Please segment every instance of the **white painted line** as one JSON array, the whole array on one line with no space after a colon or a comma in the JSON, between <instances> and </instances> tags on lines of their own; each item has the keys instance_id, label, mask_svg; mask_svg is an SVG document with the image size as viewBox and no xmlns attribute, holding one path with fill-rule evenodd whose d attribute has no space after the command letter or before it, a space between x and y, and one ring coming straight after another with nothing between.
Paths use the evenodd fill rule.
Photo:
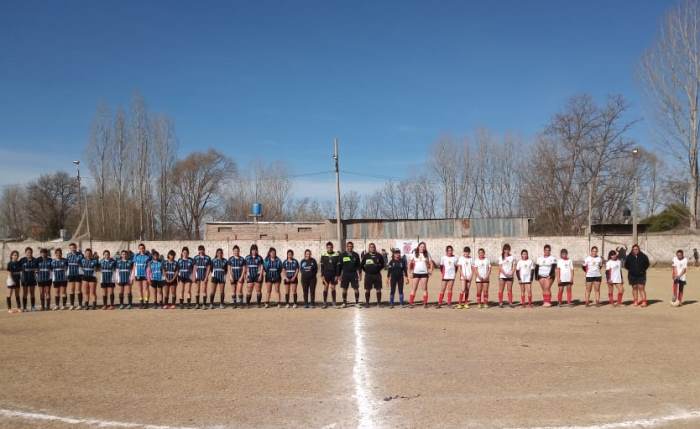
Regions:
<instances>
[{"instance_id":1,"label":"white painted line","mask_svg":"<svg viewBox=\"0 0 700 429\"><path fill-rule=\"evenodd\" d=\"M513 428L516 429L604 429L637 428L650 428L668 424L674 422L700 419L700 410L684 411L674 414L662 416L645 418L634 420L606 423L594 425L576 426L550 426L523 428Z\"/></svg>"},{"instance_id":2,"label":"white painted line","mask_svg":"<svg viewBox=\"0 0 700 429\"><path fill-rule=\"evenodd\" d=\"M377 412L375 402L369 390L371 379L371 375L368 368L367 363L368 358L365 346L364 337L364 330L362 318L363 311L356 308L353 321L354 329L355 342L353 375L355 390L355 398L357 403L358 421L357 427L360 429L367 429L379 427L376 418Z\"/></svg>"},{"instance_id":3,"label":"white painted line","mask_svg":"<svg viewBox=\"0 0 700 429\"><path fill-rule=\"evenodd\" d=\"M63 424L90 426L101 428L124 428L147 429L198 429L191 427L185 427L161 425L156 425L137 423L102 420L89 418L83 418L65 417L42 413L4 409L0 409L0 417L12 419L17 419L39 421L65 423Z\"/></svg>"}]
</instances>

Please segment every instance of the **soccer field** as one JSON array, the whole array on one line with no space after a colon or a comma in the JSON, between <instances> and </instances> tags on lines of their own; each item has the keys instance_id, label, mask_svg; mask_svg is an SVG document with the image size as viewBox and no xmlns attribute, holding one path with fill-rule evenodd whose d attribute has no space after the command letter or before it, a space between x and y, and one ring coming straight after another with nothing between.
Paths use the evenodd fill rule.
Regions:
<instances>
[{"instance_id":1,"label":"soccer field","mask_svg":"<svg viewBox=\"0 0 700 429\"><path fill-rule=\"evenodd\" d=\"M500 308L458 310L445 308L278 309L76 311L0 314L0 427L17 428L121 427L126 428L220 428L279 427L330 428L363 427L510 427L527 428L558 427L618 428L639 427L698 427L700 423L700 381L695 372L700 361L700 306L696 302L700 270L690 269L683 308L670 307L670 272L668 268L650 270L648 292L651 305L644 309L630 306L630 286L626 286L626 307ZM573 296L580 301L583 295L583 279L578 277ZM437 279L431 281L431 302L437 297ZM533 285L536 300L541 298L539 287ZM493 301L497 289L493 283L490 293Z\"/></svg>"}]
</instances>

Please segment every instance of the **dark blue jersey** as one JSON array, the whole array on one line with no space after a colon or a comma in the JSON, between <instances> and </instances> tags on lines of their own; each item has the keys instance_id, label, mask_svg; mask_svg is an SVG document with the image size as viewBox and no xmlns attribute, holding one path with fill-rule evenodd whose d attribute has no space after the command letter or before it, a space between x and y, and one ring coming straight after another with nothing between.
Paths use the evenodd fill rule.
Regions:
<instances>
[{"instance_id":1,"label":"dark blue jersey","mask_svg":"<svg viewBox=\"0 0 700 429\"><path fill-rule=\"evenodd\" d=\"M165 281L171 283L177 280L178 262L175 260L165 260L163 263L164 274L165 276Z\"/></svg>"},{"instance_id":2,"label":"dark blue jersey","mask_svg":"<svg viewBox=\"0 0 700 429\"><path fill-rule=\"evenodd\" d=\"M86 277L95 277L97 268L99 264L99 260L95 258L90 258L90 259L83 257L80 263L81 271L82 269L82 275Z\"/></svg>"},{"instance_id":3,"label":"dark blue jersey","mask_svg":"<svg viewBox=\"0 0 700 429\"><path fill-rule=\"evenodd\" d=\"M68 262L64 257L59 259L52 259L52 266L53 282L66 282L67 278Z\"/></svg>"},{"instance_id":4,"label":"dark blue jersey","mask_svg":"<svg viewBox=\"0 0 700 429\"><path fill-rule=\"evenodd\" d=\"M51 282L52 278L51 276L52 270L52 262L51 258L38 257L37 260L38 261L37 280L38 282L47 283Z\"/></svg>"},{"instance_id":5,"label":"dark blue jersey","mask_svg":"<svg viewBox=\"0 0 700 429\"><path fill-rule=\"evenodd\" d=\"M159 281L159 282L164 280L163 268L163 264L162 260L158 259L152 259L149 266L151 278L152 281Z\"/></svg>"},{"instance_id":6,"label":"dark blue jersey","mask_svg":"<svg viewBox=\"0 0 700 429\"><path fill-rule=\"evenodd\" d=\"M302 277L306 278L315 277L318 272L318 265L317 261L313 258L307 259L302 259L300 263L300 269Z\"/></svg>"},{"instance_id":7,"label":"dark blue jersey","mask_svg":"<svg viewBox=\"0 0 700 429\"><path fill-rule=\"evenodd\" d=\"M224 258L214 258L211 260L212 272L212 277L216 280L221 283L225 282L227 269L228 265L228 260Z\"/></svg>"},{"instance_id":8,"label":"dark blue jersey","mask_svg":"<svg viewBox=\"0 0 700 429\"><path fill-rule=\"evenodd\" d=\"M229 268L234 282L238 282L241 279L246 262L245 263L246 259L240 256L236 257L237 256L231 256L228 261Z\"/></svg>"},{"instance_id":9,"label":"dark blue jersey","mask_svg":"<svg viewBox=\"0 0 700 429\"><path fill-rule=\"evenodd\" d=\"M192 269L193 267L193 262L192 258L180 258L178 261L178 275L180 280L191 280Z\"/></svg>"},{"instance_id":10,"label":"dark blue jersey","mask_svg":"<svg viewBox=\"0 0 700 429\"><path fill-rule=\"evenodd\" d=\"M151 260L150 254L146 253L142 254L138 253L133 255L133 261L135 269L135 277L142 278L146 278L147 274L148 266Z\"/></svg>"},{"instance_id":11,"label":"dark blue jersey","mask_svg":"<svg viewBox=\"0 0 700 429\"><path fill-rule=\"evenodd\" d=\"M110 284L114 283L114 274L117 264L116 260L110 257L111 258L104 258L99 261L99 267L101 274L101 284Z\"/></svg>"},{"instance_id":12,"label":"dark blue jersey","mask_svg":"<svg viewBox=\"0 0 700 429\"><path fill-rule=\"evenodd\" d=\"M77 252L70 252L66 255L66 259L68 263L68 277L76 277L80 275L80 264L83 257L82 253L75 251Z\"/></svg>"},{"instance_id":13,"label":"dark blue jersey","mask_svg":"<svg viewBox=\"0 0 700 429\"><path fill-rule=\"evenodd\" d=\"M273 259L267 257L264 261L265 277L267 282L279 282L281 278L282 265L282 261L277 257Z\"/></svg>"},{"instance_id":14,"label":"dark blue jersey","mask_svg":"<svg viewBox=\"0 0 700 429\"><path fill-rule=\"evenodd\" d=\"M296 272L299 268L299 263L296 259L292 258L294 259L285 259L283 262L282 267L285 273L286 278L289 279L293 278Z\"/></svg>"},{"instance_id":15,"label":"dark blue jersey","mask_svg":"<svg viewBox=\"0 0 700 429\"><path fill-rule=\"evenodd\" d=\"M247 272L247 282L259 282L258 277L262 270L263 260L260 255L253 256L248 254L245 259L245 264Z\"/></svg>"},{"instance_id":16,"label":"dark blue jersey","mask_svg":"<svg viewBox=\"0 0 700 429\"><path fill-rule=\"evenodd\" d=\"M207 255L196 255L192 258L195 266L195 280L204 280L206 275L207 269L211 264L211 258Z\"/></svg>"},{"instance_id":17,"label":"dark blue jersey","mask_svg":"<svg viewBox=\"0 0 700 429\"><path fill-rule=\"evenodd\" d=\"M126 284L130 283L130 279L133 266L133 261L130 259L120 259L116 261L116 268L118 280L118 283L122 284Z\"/></svg>"},{"instance_id":18,"label":"dark blue jersey","mask_svg":"<svg viewBox=\"0 0 700 429\"><path fill-rule=\"evenodd\" d=\"M23 271L22 266L22 265L19 260L15 261L12 261L8 262L7 267L7 271L14 277L20 276L22 271Z\"/></svg>"},{"instance_id":19,"label":"dark blue jersey","mask_svg":"<svg viewBox=\"0 0 700 429\"><path fill-rule=\"evenodd\" d=\"M20 264L22 268L21 279L22 283L25 284L31 285L36 283L36 276L38 269L38 258L30 258L24 257L20 259Z\"/></svg>"}]
</instances>

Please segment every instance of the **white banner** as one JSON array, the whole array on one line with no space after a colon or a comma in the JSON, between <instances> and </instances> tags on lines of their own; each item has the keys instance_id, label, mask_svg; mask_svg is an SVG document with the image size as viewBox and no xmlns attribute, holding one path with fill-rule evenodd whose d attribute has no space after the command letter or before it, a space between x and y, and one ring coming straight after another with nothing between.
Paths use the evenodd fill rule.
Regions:
<instances>
[{"instance_id":1,"label":"white banner","mask_svg":"<svg viewBox=\"0 0 700 429\"><path fill-rule=\"evenodd\" d=\"M395 248L400 250L402 256L406 255L414 251L418 246L418 241L414 240L395 240Z\"/></svg>"}]
</instances>

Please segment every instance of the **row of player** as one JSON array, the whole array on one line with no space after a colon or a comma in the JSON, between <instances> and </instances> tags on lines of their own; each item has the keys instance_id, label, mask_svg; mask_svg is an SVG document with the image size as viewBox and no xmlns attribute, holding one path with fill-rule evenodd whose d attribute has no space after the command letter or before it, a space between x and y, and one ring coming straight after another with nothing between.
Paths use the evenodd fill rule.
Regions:
<instances>
[{"instance_id":1,"label":"row of player","mask_svg":"<svg viewBox=\"0 0 700 429\"><path fill-rule=\"evenodd\" d=\"M423 307L428 305L428 280L438 264L441 274L441 284L436 306L453 305L453 289L456 280L462 284L455 308L469 308L469 294L473 282L476 289L476 304L481 308L488 306L490 278L493 267L483 248L477 250L477 257L472 257L470 247L465 247L458 258L450 245L436 265L423 242L406 257L394 249L388 262L372 243L361 256L356 253L352 242L347 242L345 252L335 252L332 243L328 242L318 264L308 248L301 260L294 259L294 251L288 250L284 261L278 257L274 248L269 249L264 259L258 252L257 244L251 245L249 255L242 257L238 246L233 246L231 258L224 258L223 249L217 249L214 258L208 256L201 244L195 257L190 257L188 248L184 246L178 259L172 249L163 258L156 249L149 252L141 243L136 254L123 250L115 259L106 250L100 259L90 248L80 252L74 243L69 244L69 252L64 256L61 249L55 249L52 259L47 249L40 249L40 257L34 257L32 248L27 248L22 259L15 250L7 266L9 272L7 306L10 311L35 310L35 288L39 286L41 310L96 309L98 276L103 295L103 309L114 309L116 304L114 290L118 286L119 308L131 308L133 304L132 286L138 287L140 308L149 308L152 296L154 308L223 308L226 303L226 284L232 285L231 306L251 306L254 293L257 306L270 307L274 291L278 306L283 306L280 285L284 283L284 302L287 307L297 307L297 286L301 281L304 307L314 307L317 276L320 271L323 284L323 308L328 307L329 291L334 307L337 303L336 286L340 283L343 307L348 305L348 288L354 289L355 304L360 305L359 285L364 275L365 305L369 306L372 290L376 291L376 304L381 303L384 269L390 292L389 305L393 308L398 290L398 304L404 306L404 285L407 280L411 286L407 304L413 307L418 291L422 293ZM566 249L561 249L559 259L553 256L549 245L544 246L542 255L533 261L525 249L518 260L512 255L510 245L505 244L498 259L498 306L503 307L505 293L508 305L513 306L513 283L516 278L520 287L520 306L533 307L532 282L540 283L544 308L552 306L552 286L557 281L559 306L566 292L566 304L571 306L574 281L574 265ZM608 302L615 306L622 305L624 290L623 267L628 271L628 280L632 288L634 306L647 307L646 274L650 262L636 244L622 262L615 251L610 251L606 260L599 256L597 247L593 246L581 265L585 273L585 305L600 304L600 287L604 277L608 287ZM673 305L680 306L689 262L680 249L673 260ZM11 300L14 294L17 309L13 310ZM52 285L55 305L51 306Z\"/></svg>"}]
</instances>

